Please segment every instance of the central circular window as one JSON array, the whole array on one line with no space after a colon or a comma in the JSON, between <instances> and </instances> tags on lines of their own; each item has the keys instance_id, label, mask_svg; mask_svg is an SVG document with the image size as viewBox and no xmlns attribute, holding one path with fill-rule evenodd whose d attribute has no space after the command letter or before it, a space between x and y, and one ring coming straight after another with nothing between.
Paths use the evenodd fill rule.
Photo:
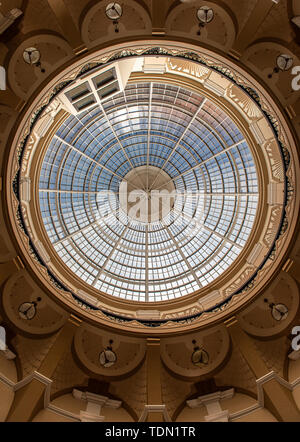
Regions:
<instances>
[{"instance_id":1,"label":"central circular window","mask_svg":"<svg viewBox=\"0 0 300 442\"><path fill-rule=\"evenodd\" d=\"M132 169L125 177L120 186L119 193L120 209L124 211L131 219L141 223L153 223L164 220L171 212L174 205L174 201L176 193L174 183L171 177L160 168L147 165Z\"/></svg>"},{"instance_id":2,"label":"central circular window","mask_svg":"<svg viewBox=\"0 0 300 442\"><path fill-rule=\"evenodd\" d=\"M57 255L76 276L100 292L133 301L152 302L174 299L193 293L213 282L234 263L243 250L251 233L258 207L259 195L257 172L253 157L244 135L231 118L210 99L188 88L166 83L145 81L128 83L124 91L76 115L69 115L56 130L44 153L39 179L39 205L44 227Z\"/></svg>"}]
</instances>

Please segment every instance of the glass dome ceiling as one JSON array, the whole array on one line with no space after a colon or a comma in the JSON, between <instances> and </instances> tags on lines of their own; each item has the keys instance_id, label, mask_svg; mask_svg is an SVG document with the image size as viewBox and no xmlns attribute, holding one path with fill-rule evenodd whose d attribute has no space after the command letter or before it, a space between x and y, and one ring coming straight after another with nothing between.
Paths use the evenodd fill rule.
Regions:
<instances>
[{"instance_id":1,"label":"glass dome ceiling","mask_svg":"<svg viewBox=\"0 0 300 442\"><path fill-rule=\"evenodd\" d=\"M258 189L256 168L251 151L242 133L231 119L210 100L193 91L169 84L144 82L128 84L125 91L77 116L71 115L56 132L45 154L40 174L39 201L44 226L56 252L71 271L88 284L101 292L128 300L150 302L170 300L195 292L218 278L240 255L251 233L258 205ZM152 192L166 189L174 191L175 197L166 213L161 209L155 219L139 220L124 211L119 199L121 186L125 182L131 190L141 189L148 201Z\"/></svg>"}]
</instances>

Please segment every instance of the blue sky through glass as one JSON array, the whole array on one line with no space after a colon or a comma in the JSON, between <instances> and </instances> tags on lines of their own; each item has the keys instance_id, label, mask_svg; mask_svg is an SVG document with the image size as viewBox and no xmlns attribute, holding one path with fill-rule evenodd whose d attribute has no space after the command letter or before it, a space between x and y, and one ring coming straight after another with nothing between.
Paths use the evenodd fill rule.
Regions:
<instances>
[{"instance_id":1,"label":"blue sky through glass","mask_svg":"<svg viewBox=\"0 0 300 442\"><path fill-rule=\"evenodd\" d=\"M249 147L243 135L233 121L217 106L197 93L170 84L130 83L122 93L77 117L71 115L56 132L45 154L40 175L39 201L44 225L55 250L67 266L81 279L98 290L124 299L149 302L169 300L189 294L214 281L236 260L249 238L256 214L258 201L258 190L256 167ZM178 200L175 204L167 223L162 221L152 225L133 223L120 212L117 199L105 208L110 217L104 221L99 215L105 204L99 210L99 192L111 191L117 194L121 181L131 170L143 166L155 166L168 174L178 192L193 192L200 195L196 202ZM201 218L203 222L187 235L192 220Z\"/></svg>"}]
</instances>

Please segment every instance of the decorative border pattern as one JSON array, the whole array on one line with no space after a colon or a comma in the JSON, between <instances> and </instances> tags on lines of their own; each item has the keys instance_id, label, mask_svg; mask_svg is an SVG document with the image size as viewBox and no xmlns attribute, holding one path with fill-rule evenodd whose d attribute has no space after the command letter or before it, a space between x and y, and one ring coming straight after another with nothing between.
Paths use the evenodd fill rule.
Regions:
<instances>
[{"instance_id":1,"label":"decorative border pattern","mask_svg":"<svg viewBox=\"0 0 300 442\"><path fill-rule=\"evenodd\" d=\"M278 119L270 105L253 87L248 80L221 63L217 63L210 56L205 57L192 51L172 49L160 46L144 48L132 50L121 50L114 52L109 56L105 56L83 65L53 88L34 111L23 131L23 137L16 150L14 177L12 184L12 190L14 194L14 208L19 229L22 235L26 240L31 257L41 266L42 272L54 288L66 294L75 301L77 305L87 311L107 319L117 324L123 324L153 328L189 324L196 322L201 318L225 311L234 304L240 296L247 293L252 289L267 267L274 261L289 226L289 220L294 208L295 188L295 173L291 164L291 155L287 147L287 139ZM134 317L125 317L103 308L96 308L80 299L60 282L55 275L45 266L32 242L25 222L20 199L20 174L27 144L34 143L31 133L35 124L46 108L65 87L84 74L94 69L105 66L109 63L130 57L144 56L157 55L171 57L195 62L220 74L231 81L234 85L243 90L254 103L258 106L270 125L274 134L278 141L284 167L284 175L285 189L283 214L280 221L280 225L268 254L255 273L241 281L240 287L234 286L234 290L227 299L212 308L197 313L189 314L189 310L178 313L178 317L169 317L159 320L141 320Z\"/></svg>"}]
</instances>

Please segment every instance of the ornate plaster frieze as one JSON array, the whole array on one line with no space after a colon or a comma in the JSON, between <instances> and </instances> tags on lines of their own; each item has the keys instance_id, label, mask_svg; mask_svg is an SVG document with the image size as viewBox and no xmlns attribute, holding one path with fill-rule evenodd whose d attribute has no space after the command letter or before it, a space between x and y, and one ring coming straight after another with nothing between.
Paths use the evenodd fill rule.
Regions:
<instances>
[{"instance_id":1,"label":"ornate plaster frieze","mask_svg":"<svg viewBox=\"0 0 300 442\"><path fill-rule=\"evenodd\" d=\"M272 97L268 95L261 85L242 69L223 57L195 46L189 47L185 44L162 41L129 43L99 51L83 58L51 80L26 111L13 141L6 174L8 208L13 231L32 271L44 284L46 289L72 310L79 312L92 322L98 322L114 328L121 327L133 332L161 334L180 333L184 324L185 330L198 328L214 321L220 321L254 297L270 279L282 261L293 235L299 202L296 193L298 178L296 145L288 124ZM34 216L21 197L21 185L30 175L35 153L55 122L55 118L61 110L56 99L60 92L78 78L94 69L100 69L110 63L128 58L150 56L168 58L168 71L181 78L186 77L198 84L202 91L224 106L230 106L248 130L249 140L257 151L257 162L261 164L261 188L267 188L266 184L273 183L282 184L284 192L283 204L265 205L260 214L265 224L257 238L252 258L240 263L238 271L232 275L228 274L221 287L217 287L219 294L213 303L202 300L217 288L212 286L206 291L176 302L161 303L151 310L160 310L160 318L153 319L137 316L142 306L108 300L100 294L95 296L97 302L88 302L77 294L74 284L64 279L53 261L46 263L38 249L35 236ZM261 199L267 198L267 190Z\"/></svg>"}]
</instances>

